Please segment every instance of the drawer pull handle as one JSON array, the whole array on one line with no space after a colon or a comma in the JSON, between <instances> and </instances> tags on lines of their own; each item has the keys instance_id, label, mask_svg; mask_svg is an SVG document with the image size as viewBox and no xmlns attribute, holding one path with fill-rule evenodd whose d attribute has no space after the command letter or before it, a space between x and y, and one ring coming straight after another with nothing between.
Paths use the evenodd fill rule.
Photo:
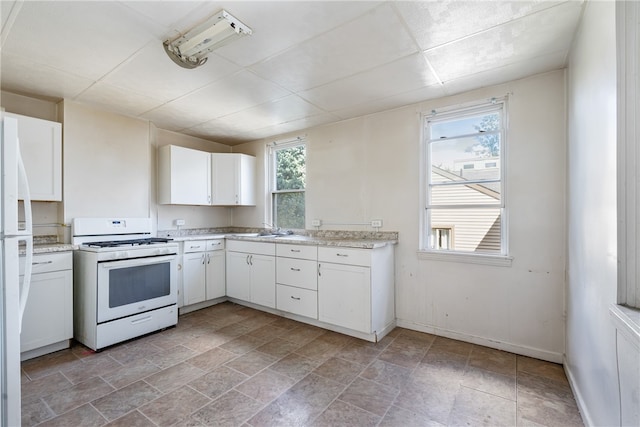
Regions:
<instances>
[{"instance_id":1,"label":"drawer pull handle","mask_svg":"<svg viewBox=\"0 0 640 427\"><path fill-rule=\"evenodd\" d=\"M347 257L350 255L346 254L337 253L336 255L339 257Z\"/></svg>"},{"instance_id":2,"label":"drawer pull handle","mask_svg":"<svg viewBox=\"0 0 640 427\"><path fill-rule=\"evenodd\" d=\"M131 324L137 324L149 321L152 319L152 316L149 316L142 318L131 321Z\"/></svg>"},{"instance_id":3,"label":"drawer pull handle","mask_svg":"<svg viewBox=\"0 0 640 427\"><path fill-rule=\"evenodd\" d=\"M298 249L290 249L291 252L297 253L302 252Z\"/></svg>"},{"instance_id":4,"label":"drawer pull handle","mask_svg":"<svg viewBox=\"0 0 640 427\"><path fill-rule=\"evenodd\" d=\"M298 297L291 296L291 299L299 301L299 300L302 298Z\"/></svg>"},{"instance_id":5,"label":"drawer pull handle","mask_svg":"<svg viewBox=\"0 0 640 427\"><path fill-rule=\"evenodd\" d=\"M51 264L54 262L51 260L47 261L39 262L32 262L32 265L44 265Z\"/></svg>"},{"instance_id":6,"label":"drawer pull handle","mask_svg":"<svg viewBox=\"0 0 640 427\"><path fill-rule=\"evenodd\" d=\"M292 272L293 271L299 272L301 270L298 268L290 268Z\"/></svg>"}]
</instances>

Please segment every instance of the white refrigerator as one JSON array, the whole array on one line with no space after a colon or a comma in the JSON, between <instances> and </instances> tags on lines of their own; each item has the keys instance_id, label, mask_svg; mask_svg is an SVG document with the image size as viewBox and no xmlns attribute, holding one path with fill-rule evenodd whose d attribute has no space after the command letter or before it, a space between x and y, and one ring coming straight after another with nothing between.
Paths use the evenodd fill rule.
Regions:
<instances>
[{"instance_id":1,"label":"white refrigerator","mask_svg":"<svg viewBox=\"0 0 640 427\"><path fill-rule=\"evenodd\" d=\"M0 111L2 126L0 148L0 268L1 287L0 292L0 383L1 389L0 426L21 426L21 415L20 384L21 380L20 367L20 336L21 324L30 284L33 246L31 227L31 209L28 185L20 154L18 136L18 127L16 119L7 117ZM23 241L26 253L24 279L20 281L19 260L19 245ZM19 217L18 213L20 205L24 207L24 227L19 227ZM18 199L25 201L19 205Z\"/></svg>"}]
</instances>

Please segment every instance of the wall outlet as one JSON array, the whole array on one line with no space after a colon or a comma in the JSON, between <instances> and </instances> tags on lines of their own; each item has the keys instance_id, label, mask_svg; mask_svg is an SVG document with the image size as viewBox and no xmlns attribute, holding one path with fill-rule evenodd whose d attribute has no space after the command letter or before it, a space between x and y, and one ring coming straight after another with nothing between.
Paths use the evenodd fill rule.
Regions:
<instances>
[{"instance_id":1,"label":"wall outlet","mask_svg":"<svg viewBox=\"0 0 640 427\"><path fill-rule=\"evenodd\" d=\"M311 221L311 225L314 227L320 227L322 223L323 222L319 219L314 219Z\"/></svg>"},{"instance_id":2,"label":"wall outlet","mask_svg":"<svg viewBox=\"0 0 640 427\"><path fill-rule=\"evenodd\" d=\"M184 219L176 219L175 221L175 225L178 226L184 226L186 222Z\"/></svg>"},{"instance_id":3,"label":"wall outlet","mask_svg":"<svg viewBox=\"0 0 640 427\"><path fill-rule=\"evenodd\" d=\"M381 228L382 226L382 220L372 220L371 223L371 227L376 228Z\"/></svg>"}]
</instances>

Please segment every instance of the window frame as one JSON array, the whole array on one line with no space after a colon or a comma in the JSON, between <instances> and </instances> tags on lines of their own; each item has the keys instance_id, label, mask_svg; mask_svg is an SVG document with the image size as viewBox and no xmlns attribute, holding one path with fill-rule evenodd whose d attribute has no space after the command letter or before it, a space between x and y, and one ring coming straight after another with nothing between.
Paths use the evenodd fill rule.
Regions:
<instances>
[{"instance_id":1,"label":"window frame","mask_svg":"<svg viewBox=\"0 0 640 427\"><path fill-rule=\"evenodd\" d=\"M304 189L285 190L276 190L276 152L282 150L294 148L300 146L305 147L305 177L306 175L307 160L306 149L306 139L302 137L298 137L292 140L277 141L267 145L268 151L268 172L267 176L268 180L268 191L265 216L266 218L265 225L272 227L280 227L277 222L277 215L275 211L275 198L277 194L306 193L306 180ZM305 218L303 218L306 229L306 194L305 195Z\"/></svg>"},{"instance_id":2,"label":"window frame","mask_svg":"<svg viewBox=\"0 0 640 427\"><path fill-rule=\"evenodd\" d=\"M502 266L511 266L513 257L509 256L507 182L507 140L508 118L507 97L498 99L493 98L487 102L469 104L462 106L455 106L436 112L436 110L421 115L420 173L420 234L418 255L420 259L431 259L447 261L472 263ZM431 124L497 111L501 114L500 145L500 179L494 182L500 182L500 203L493 205L478 204L458 205L438 205L434 207L430 205L432 187L431 182L432 170L430 148L431 143L442 139L431 140L430 129ZM471 208L499 208L501 225L500 246L500 253L476 252L436 249L431 249L432 233L432 225L439 229L444 224L432 224L431 213L434 209L469 209ZM467 135L454 135L451 139L464 137ZM471 185L476 181L472 180Z\"/></svg>"}]
</instances>

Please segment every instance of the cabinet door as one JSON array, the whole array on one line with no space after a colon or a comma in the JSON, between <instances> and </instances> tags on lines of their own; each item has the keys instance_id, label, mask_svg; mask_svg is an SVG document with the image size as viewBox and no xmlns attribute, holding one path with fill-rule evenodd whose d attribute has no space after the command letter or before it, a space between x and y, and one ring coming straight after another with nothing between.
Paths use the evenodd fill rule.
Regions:
<instances>
[{"instance_id":1,"label":"cabinet door","mask_svg":"<svg viewBox=\"0 0 640 427\"><path fill-rule=\"evenodd\" d=\"M206 253L207 260L206 269L206 300L222 297L226 295L225 277L225 251L221 250L216 251L210 251Z\"/></svg>"},{"instance_id":2,"label":"cabinet door","mask_svg":"<svg viewBox=\"0 0 640 427\"><path fill-rule=\"evenodd\" d=\"M206 255L203 251L202 253L188 253L183 255L183 296L184 306L189 305L204 301L206 296L205 279L205 271Z\"/></svg>"},{"instance_id":3,"label":"cabinet door","mask_svg":"<svg viewBox=\"0 0 640 427\"><path fill-rule=\"evenodd\" d=\"M159 147L159 168L158 199L160 204L211 205L211 192L210 188L211 174L210 153L172 145Z\"/></svg>"},{"instance_id":4,"label":"cabinet door","mask_svg":"<svg viewBox=\"0 0 640 427\"><path fill-rule=\"evenodd\" d=\"M28 351L69 339L73 338L73 275L71 270L65 270L48 273L33 274L29 294L23 318L22 332L20 336L21 344L21 352Z\"/></svg>"},{"instance_id":5,"label":"cabinet door","mask_svg":"<svg viewBox=\"0 0 640 427\"><path fill-rule=\"evenodd\" d=\"M239 205L252 206L256 205L255 188L256 161L255 157L243 154L239 154L239 168L237 172L238 199L237 204Z\"/></svg>"},{"instance_id":6,"label":"cabinet door","mask_svg":"<svg viewBox=\"0 0 640 427\"><path fill-rule=\"evenodd\" d=\"M370 274L370 268L366 267L327 263L320 263L318 281L318 310L319 320L325 322L366 333L371 333L371 323Z\"/></svg>"},{"instance_id":7,"label":"cabinet door","mask_svg":"<svg viewBox=\"0 0 640 427\"><path fill-rule=\"evenodd\" d=\"M212 173L212 205L234 205L238 204L238 171L239 159L237 154L219 153L211 153Z\"/></svg>"},{"instance_id":8,"label":"cabinet door","mask_svg":"<svg viewBox=\"0 0 640 427\"><path fill-rule=\"evenodd\" d=\"M226 274L227 296L250 302L250 289L251 271L249 263L249 259L250 255L246 253L236 252L226 252Z\"/></svg>"},{"instance_id":9,"label":"cabinet door","mask_svg":"<svg viewBox=\"0 0 640 427\"><path fill-rule=\"evenodd\" d=\"M251 255L250 261L251 267L251 286L250 290L251 302L275 309L276 301L275 270L275 257L262 255Z\"/></svg>"},{"instance_id":10,"label":"cabinet door","mask_svg":"<svg viewBox=\"0 0 640 427\"><path fill-rule=\"evenodd\" d=\"M18 122L18 135L20 143L20 148L27 175L29 181L30 193L32 200L54 201L62 201L62 127L60 123L24 116L6 113L7 116L16 118Z\"/></svg>"}]
</instances>

